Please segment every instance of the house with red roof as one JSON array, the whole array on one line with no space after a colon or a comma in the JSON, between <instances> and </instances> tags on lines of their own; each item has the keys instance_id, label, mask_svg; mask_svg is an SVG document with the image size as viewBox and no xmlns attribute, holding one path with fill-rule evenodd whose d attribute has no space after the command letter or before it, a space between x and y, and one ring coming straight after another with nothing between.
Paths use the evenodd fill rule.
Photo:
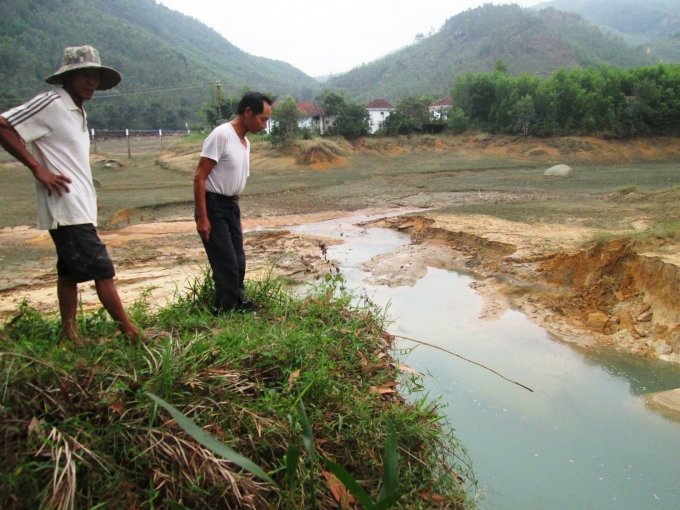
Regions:
<instances>
[{"instance_id":1,"label":"house with red roof","mask_svg":"<svg viewBox=\"0 0 680 510\"><path fill-rule=\"evenodd\" d=\"M383 99L376 99L370 103L366 107L367 112L368 110L370 116L369 121L369 133L373 134L379 129L381 128L384 121L395 108L390 103Z\"/></svg>"},{"instance_id":2,"label":"house with red roof","mask_svg":"<svg viewBox=\"0 0 680 510\"><path fill-rule=\"evenodd\" d=\"M302 128L306 127L310 129L315 130L322 134L328 129L332 127L334 119L326 115L324 109L313 102L297 102L296 106L301 115L298 125Z\"/></svg>"},{"instance_id":3,"label":"house with red roof","mask_svg":"<svg viewBox=\"0 0 680 510\"><path fill-rule=\"evenodd\" d=\"M333 126L333 121L335 120L335 116L326 115L324 109L313 102L297 102L296 106L301 115L297 125L301 128L308 128L317 131L322 134ZM265 132L269 134L272 126L277 122L270 119L267 123ZM279 104L276 101L273 106L274 108Z\"/></svg>"},{"instance_id":4,"label":"house with red roof","mask_svg":"<svg viewBox=\"0 0 680 510\"><path fill-rule=\"evenodd\" d=\"M449 97L444 99L431 103L428 107L431 117L438 120L441 119L446 119L448 112L453 106L452 98Z\"/></svg>"}]
</instances>

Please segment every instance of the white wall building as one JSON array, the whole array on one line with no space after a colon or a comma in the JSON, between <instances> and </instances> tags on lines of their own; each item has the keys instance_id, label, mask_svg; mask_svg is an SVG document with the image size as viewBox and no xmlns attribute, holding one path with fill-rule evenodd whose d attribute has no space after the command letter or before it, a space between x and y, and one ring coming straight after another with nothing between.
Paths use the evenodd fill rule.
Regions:
<instances>
[{"instance_id":1,"label":"white wall building","mask_svg":"<svg viewBox=\"0 0 680 510\"><path fill-rule=\"evenodd\" d=\"M326 115L324 109L313 102L297 102L296 106L301 115L297 125L301 128L308 128L317 131L322 134L327 130L333 127L335 116ZM267 134L271 133L272 126L277 125L277 122L270 119L267 123L265 130ZM275 108L278 103L275 103L274 106Z\"/></svg>"},{"instance_id":2,"label":"white wall building","mask_svg":"<svg viewBox=\"0 0 680 510\"><path fill-rule=\"evenodd\" d=\"M394 109L394 107L384 99L376 99L368 104L366 108L370 115L369 124L369 133L372 134L382 127L384 121Z\"/></svg>"},{"instance_id":3,"label":"white wall building","mask_svg":"<svg viewBox=\"0 0 680 510\"><path fill-rule=\"evenodd\" d=\"M432 118L437 120L442 119L447 119L447 115L448 111L452 108L453 104L451 98L446 98L439 101L430 104L428 107Z\"/></svg>"}]
</instances>

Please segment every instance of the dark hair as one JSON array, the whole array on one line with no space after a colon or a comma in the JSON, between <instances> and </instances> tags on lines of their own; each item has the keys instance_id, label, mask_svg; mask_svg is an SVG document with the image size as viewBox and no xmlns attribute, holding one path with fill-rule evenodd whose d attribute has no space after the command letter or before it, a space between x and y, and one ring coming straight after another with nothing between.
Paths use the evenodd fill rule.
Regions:
<instances>
[{"instance_id":1,"label":"dark hair","mask_svg":"<svg viewBox=\"0 0 680 510\"><path fill-rule=\"evenodd\" d=\"M271 106L273 102L269 97L257 92L250 91L244 94L237 107L237 115L241 115L245 112L246 108L250 108L253 114L257 115L262 113L264 109L264 104L265 102Z\"/></svg>"}]
</instances>

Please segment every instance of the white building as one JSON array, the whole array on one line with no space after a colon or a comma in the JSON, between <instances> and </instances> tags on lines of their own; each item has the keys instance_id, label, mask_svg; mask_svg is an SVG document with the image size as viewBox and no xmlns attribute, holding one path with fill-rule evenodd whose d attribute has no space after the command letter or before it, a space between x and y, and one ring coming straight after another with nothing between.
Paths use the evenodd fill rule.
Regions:
<instances>
[{"instance_id":1,"label":"white building","mask_svg":"<svg viewBox=\"0 0 680 510\"><path fill-rule=\"evenodd\" d=\"M324 109L313 102L299 102L295 105L302 116L298 122L300 128L306 127L313 130L318 131L321 135L328 129L332 127L332 120L330 116L326 116Z\"/></svg>"},{"instance_id":2,"label":"white building","mask_svg":"<svg viewBox=\"0 0 680 510\"><path fill-rule=\"evenodd\" d=\"M369 133L372 134L382 127L384 121L394 109L394 107L384 99L376 99L368 104L366 108L370 115L369 124Z\"/></svg>"},{"instance_id":3,"label":"white building","mask_svg":"<svg viewBox=\"0 0 680 510\"><path fill-rule=\"evenodd\" d=\"M298 126L302 128L306 127L312 130L317 131L322 134L327 130L333 127L335 116L330 116L326 115L324 109L313 102L297 102L296 106L301 115L298 121ZM265 130L267 134L271 133L272 126L277 125L277 122L270 119L267 123ZM276 107L279 103L276 103L272 106Z\"/></svg>"},{"instance_id":4,"label":"white building","mask_svg":"<svg viewBox=\"0 0 680 510\"><path fill-rule=\"evenodd\" d=\"M453 107L452 99L449 97L436 102L432 103L428 106L430 112L431 118L438 120L441 119L447 119L447 115L449 110Z\"/></svg>"}]
</instances>

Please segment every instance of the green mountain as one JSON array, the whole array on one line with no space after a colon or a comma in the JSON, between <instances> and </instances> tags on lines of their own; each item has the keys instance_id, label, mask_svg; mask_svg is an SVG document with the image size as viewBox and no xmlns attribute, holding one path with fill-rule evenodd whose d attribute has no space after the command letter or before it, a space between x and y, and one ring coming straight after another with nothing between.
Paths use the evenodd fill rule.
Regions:
<instances>
[{"instance_id":1,"label":"green mountain","mask_svg":"<svg viewBox=\"0 0 680 510\"><path fill-rule=\"evenodd\" d=\"M223 95L239 96L244 86L273 93L312 97L319 83L288 63L249 55L200 22L150 0L3 0L0 4L0 108L5 109L47 88L42 79L60 67L63 47L90 44L99 50L103 63L119 70L125 79L113 92L100 93L87 105L92 127L131 128L176 128L198 120L200 107L211 99L216 81L221 80Z\"/></svg>"},{"instance_id":2,"label":"green mountain","mask_svg":"<svg viewBox=\"0 0 680 510\"><path fill-rule=\"evenodd\" d=\"M586 19L599 26L602 30L619 35L630 43L637 45L643 45L649 54L655 61L680 62L680 2L673 0L555 0L537 5L533 9L539 9L551 7L564 11L577 13Z\"/></svg>"},{"instance_id":3,"label":"green mountain","mask_svg":"<svg viewBox=\"0 0 680 510\"><path fill-rule=\"evenodd\" d=\"M496 59L502 59L512 74L527 73L548 76L561 67L612 65L627 67L647 65L654 62L642 48L632 48L620 38L605 34L596 27L576 14L562 12L552 9L537 12L514 5L486 5L466 11L448 19L438 32L419 42L331 80L327 84L327 88L345 88L361 102L383 97L392 100L411 95L447 96L457 76L470 72L475 73L493 71Z\"/></svg>"},{"instance_id":4,"label":"green mountain","mask_svg":"<svg viewBox=\"0 0 680 510\"><path fill-rule=\"evenodd\" d=\"M553 0L536 5L533 9L540 10L547 7L551 7L564 11L577 13L586 19L600 26L611 28L622 34L633 36L641 36L648 40L653 40L674 33L680 29L680 2L668 0Z\"/></svg>"}]
</instances>

